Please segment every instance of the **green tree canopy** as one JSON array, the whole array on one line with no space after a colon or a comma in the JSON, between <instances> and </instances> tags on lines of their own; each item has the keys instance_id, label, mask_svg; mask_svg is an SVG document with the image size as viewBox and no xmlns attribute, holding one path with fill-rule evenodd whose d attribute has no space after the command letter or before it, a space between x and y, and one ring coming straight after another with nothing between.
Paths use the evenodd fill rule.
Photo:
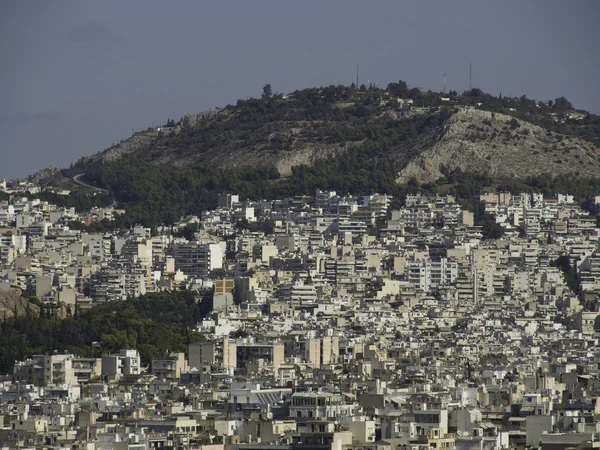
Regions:
<instances>
[{"instance_id":1,"label":"green tree canopy","mask_svg":"<svg viewBox=\"0 0 600 450\"><path fill-rule=\"evenodd\" d=\"M272 97L272 89L271 84L267 84L263 87L262 98L268 98Z\"/></svg>"}]
</instances>

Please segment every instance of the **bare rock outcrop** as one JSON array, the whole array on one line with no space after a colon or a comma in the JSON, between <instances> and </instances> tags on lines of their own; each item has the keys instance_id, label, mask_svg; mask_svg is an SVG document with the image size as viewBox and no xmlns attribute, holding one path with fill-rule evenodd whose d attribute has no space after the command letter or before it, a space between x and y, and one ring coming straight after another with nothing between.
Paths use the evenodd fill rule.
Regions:
<instances>
[{"instance_id":1,"label":"bare rock outcrop","mask_svg":"<svg viewBox=\"0 0 600 450\"><path fill-rule=\"evenodd\" d=\"M15 316L24 316L30 314L35 316L39 315L39 307L31 303L25 298L22 295L20 291L11 289L12 290L0 290L0 318L7 318Z\"/></svg>"},{"instance_id":2,"label":"bare rock outcrop","mask_svg":"<svg viewBox=\"0 0 600 450\"><path fill-rule=\"evenodd\" d=\"M44 180L49 179L55 176L60 173L60 169L54 166L52 166L47 168L40 170L31 175L27 179L28 181L35 184L40 184Z\"/></svg>"},{"instance_id":3,"label":"bare rock outcrop","mask_svg":"<svg viewBox=\"0 0 600 450\"><path fill-rule=\"evenodd\" d=\"M464 110L456 113L450 118L439 132L435 144L408 163L398 174L395 181L403 183L413 178L422 183L432 182L457 168L463 171L483 173L496 177L507 177L521 179L544 173L560 174L573 173L583 176L597 176L600 171L599 151L593 145L579 138L554 133L527 122L515 119L507 115L477 110Z\"/></svg>"}]
</instances>

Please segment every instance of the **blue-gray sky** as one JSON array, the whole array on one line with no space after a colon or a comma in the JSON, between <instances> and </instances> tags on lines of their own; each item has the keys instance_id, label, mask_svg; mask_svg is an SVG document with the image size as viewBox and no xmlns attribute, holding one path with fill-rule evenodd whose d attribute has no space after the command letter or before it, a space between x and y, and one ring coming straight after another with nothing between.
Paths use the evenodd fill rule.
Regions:
<instances>
[{"instance_id":1,"label":"blue-gray sky","mask_svg":"<svg viewBox=\"0 0 600 450\"><path fill-rule=\"evenodd\" d=\"M4 0L0 20L0 178L19 178L51 165L65 167L82 156L100 151L137 130L174 118L261 94L263 84L270 83L276 92L287 92L300 88L353 82L356 62L360 62L360 82L373 81L384 87L389 81L406 80L410 86L441 91L443 69L447 69L447 89L468 89L469 62L473 62L473 85L491 93L547 100L564 95L577 107L600 113L600 30L600 3L596 0L427 1L295 1L157 1L153 0L51 1L43 2Z\"/></svg>"}]
</instances>

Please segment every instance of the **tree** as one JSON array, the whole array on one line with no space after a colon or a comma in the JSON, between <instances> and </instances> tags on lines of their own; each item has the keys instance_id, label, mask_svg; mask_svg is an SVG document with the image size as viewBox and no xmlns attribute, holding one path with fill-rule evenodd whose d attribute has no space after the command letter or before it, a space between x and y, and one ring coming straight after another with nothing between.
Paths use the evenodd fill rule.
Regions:
<instances>
[{"instance_id":1,"label":"tree","mask_svg":"<svg viewBox=\"0 0 600 450\"><path fill-rule=\"evenodd\" d=\"M369 108L363 104L359 104L356 108L354 114L356 117L360 118L369 116L370 114Z\"/></svg>"},{"instance_id":2,"label":"tree","mask_svg":"<svg viewBox=\"0 0 600 450\"><path fill-rule=\"evenodd\" d=\"M419 88L415 87L413 88L411 88L409 92L409 98L413 99L413 100L420 96L421 93Z\"/></svg>"},{"instance_id":3,"label":"tree","mask_svg":"<svg viewBox=\"0 0 600 450\"><path fill-rule=\"evenodd\" d=\"M490 215L484 215L477 220L475 224L482 226L482 231L483 239L497 239L501 238L504 234L504 227L496 222L494 217Z\"/></svg>"},{"instance_id":4,"label":"tree","mask_svg":"<svg viewBox=\"0 0 600 450\"><path fill-rule=\"evenodd\" d=\"M194 240L195 234L200 229L199 224L196 223L186 224L180 232L181 236L190 241Z\"/></svg>"},{"instance_id":5,"label":"tree","mask_svg":"<svg viewBox=\"0 0 600 450\"><path fill-rule=\"evenodd\" d=\"M482 90L478 88L472 88L467 94L468 96L476 98L484 97L484 94Z\"/></svg>"},{"instance_id":6,"label":"tree","mask_svg":"<svg viewBox=\"0 0 600 450\"><path fill-rule=\"evenodd\" d=\"M407 98L409 93L409 89L405 81L400 80L399 82L395 83L393 82L388 84L387 91L392 95L401 98Z\"/></svg>"},{"instance_id":7,"label":"tree","mask_svg":"<svg viewBox=\"0 0 600 450\"><path fill-rule=\"evenodd\" d=\"M268 98L272 97L272 88L270 84L266 84L263 88L262 98Z\"/></svg>"},{"instance_id":8,"label":"tree","mask_svg":"<svg viewBox=\"0 0 600 450\"><path fill-rule=\"evenodd\" d=\"M560 113L564 113L565 112L573 109L571 102L570 102L563 96L562 96L555 99L553 108L556 112Z\"/></svg>"},{"instance_id":9,"label":"tree","mask_svg":"<svg viewBox=\"0 0 600 450\"><path fill-rule=\"evenodd\" d=\"M566 284L571 289L576 293L578 293L580 289L579 281L577 275L576 269L571 263L570 257L567 255L563 255L555 260L550 262L551 267L558 267L563 273Z\"/></svg>"}]
</instances>

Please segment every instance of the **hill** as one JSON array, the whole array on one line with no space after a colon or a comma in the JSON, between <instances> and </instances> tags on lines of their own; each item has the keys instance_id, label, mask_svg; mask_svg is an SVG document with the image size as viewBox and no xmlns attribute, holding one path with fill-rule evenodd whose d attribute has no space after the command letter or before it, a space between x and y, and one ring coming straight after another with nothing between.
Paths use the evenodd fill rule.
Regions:
<instances>
[{"instance_id":1,"label":"hill","mask_svg":"<svg viewBox=\"0 0 600 450\"><path fill-rule=\"evenodd\" d=\"M526 98L500 98L474 89L463 94L423 92L399 82L392 83L384 90L371 87L337 86L306 89L287 95L267 95L259 99L241 100L222 109L184 116L177 122L171 120L163 127L141 131L107 150L79 160L68 171L54 172L47 182L54 185L62 183L77 191L93 191L86 184L107 190L109 195L129 210L121 225L140 221L151 226L214 206L218 191L236 191L249 198L309 194L317 188L353 193L381 191L398 196L409 183L413 187L438 181L454 172L485 175L487 184L506 184L507 180L531 185L531 178L547 175L554 177L571 173L593 178L599 174L600 117L576 110L563 97L551 102L536 102Z\"/></svg>"}]
</instances>

